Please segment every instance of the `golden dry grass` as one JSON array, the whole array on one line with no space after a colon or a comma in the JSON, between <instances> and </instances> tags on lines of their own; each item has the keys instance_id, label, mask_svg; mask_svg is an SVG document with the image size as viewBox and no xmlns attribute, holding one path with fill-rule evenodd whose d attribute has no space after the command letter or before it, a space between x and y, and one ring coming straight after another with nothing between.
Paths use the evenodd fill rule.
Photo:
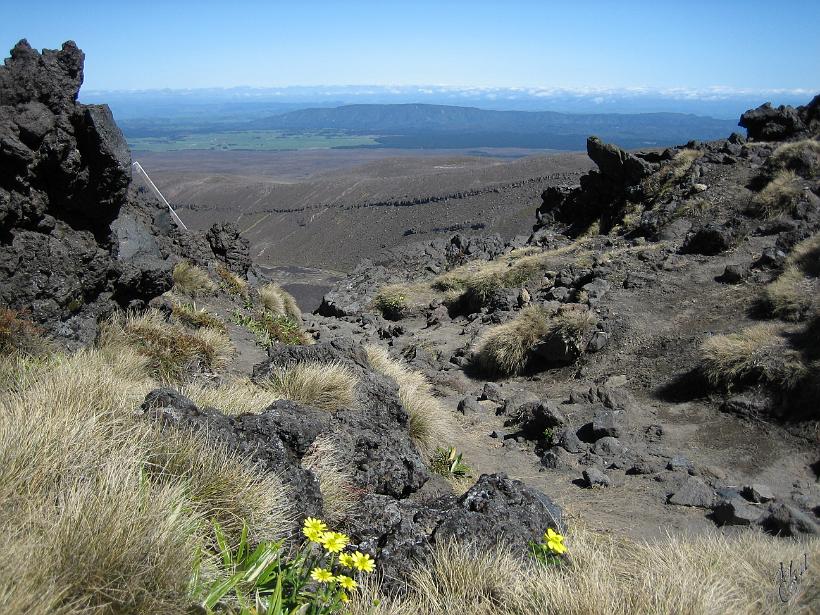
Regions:
<instances>
[{"instance_id":1,"label":"golden dry grass","mask_svg":"<svg viewBox=\"0 0 820 615\"><path fill-rule=\"evenodd\" d=\"M113 348L124 347L132 348L147 358L152 376L166 382L176 382L181 381L200 371L213 371L221 368L228 362L234 351L231 341L223 331L208 327L192 331L177 323L169 323L159 311L149 310L141 314L117 314L100 325L100 345Z\"/></svg>"},{"instance_id":2,"label":"golden dry grass","mask_svg":"<svg viewBox=\"0 0 820 615\"><path fill-rule=\"evenodd\" d=\"M301 461L302 467L311 471L317 476L323 500L322 505L322 517L331 524L342 521L355 506L359 500L362 492L354 488L352 481L352 469L349 463L336 447L332 436L319 436L311 445Z\"/></svg>"},{"instance_id":3,"label":"golden dry grass","mask_svg":"<svg viewBox=\"0 0 820 615\"><path fill-rule=\"evenodd\" d=\"M462 544L438 544L431 557L417 567L408 580L409 592L400 598L381 597L372 585L365 586L350 609L351 615L381 614L446 615L459 614L482 615L722 615L768 615L785 611L807 615L820 609L820 574L820 539L797 542L787 541L751 531L729 538L714 532L692 537L672 536L649 543L597 535L586 531L574 531L567 536L570 558L566 566L543 566L512 557L502 549L478 551ZM810 570L802 577L798 592L787 606L777 597L777 578L780 562L801 562L806 552ZM374 599L380 599L377 607L371 606Z\"/></svg>"},{"instance_id":4,"label":"golden dry grass","mask_svg":"<svg viewBox=\"0 0 820 615\"><path fill-rule=\"evenodd\" d=\"M187 261L182 261L174 267L172 274L174 285L174 291L194 297L200 294L214 292L217 288L216 283L211 279L206 271L199 267Z\"/></svg>"},{"instance_id":5,"label":"golden dry grass","mask_svg":"<svg viewBox=\"0 0 820 615\"><path fill-rule=\"evenodd\" d=\"M813 139L806 139L798 141L785 143L776 148L767 162L772 168L781 170L786 169L801 172L809 180L820 171L820 141Z\"/></svg>"},{"instance_id":6,"label":"golden dry grass","mask_svg":"<svg viewBox=\"0 0 820 615\"><path fill-rule=\"evenodd\" d=\"M523 370L526 364L530 348L550 331L550 316L543 308L532 306L521 311L514 319L500 325L490 328L478 339L474 350L478 365L485 372L492 375L508 375L518 373Z\"/></svg>"},{"instance_id":7,"label":"golden dry grass","mask_svg":"<svg viewBox=\"0 0 820 615\"><path fill-rule=\"evenodd\" d=\"M804 319L820 306L820 232L796 244L786 261L783 271L776 280L765 287L761 299L766 309L771 315L785 320L796 321Z\"/></svg>"},{"instance_id":8,"label":"golden dry grass","mask_svg":"<svg viewBox=\"0 0 820 615\"><path fill-rule=\"evenodd\" d=\"M210 517L229 527L230 540L236 540L241 517L253 518L258 537L281 537L289 526L289 508L279 481L199 436L167 430L163 432L134 414L148 390L157 385L150 377L149 359L126 347L105 347L52 358L45 369L17 362L18 375L9 378L16 386L0 391L0 546L5 554L0 566L0 613L58 613L73 615L89 613L178 613L188 610L187 587L198 548L208 542Z\"/></svg>"},{"instance_id":9,"label":"golden dry grass","mask_svg":"<svg viewBox=\"0 0 820 615\"><path fill-rule=\"evenodd\" d=\"M219 330L225 331L226 327L224 322L217 316L209 312L203 308L197 308L195 304L175 301L172 301L172 314L181 322L186 325L196 328L208 327Z\"/></svg>"},{"instance_id":10,"label":"golden dry grass","mask_svg":"<svg viewBox=\"0 0 820 615\"><path fill-rule=\"evenodd\" d=\"M355 388L358 380L352 370L344 364L336 362L327 363L309 362L302 362L273 370L272 374L258 384L269 392L269 393L323 410L332 411L351 406L356 402Z\"/></svg>"},{"instance_id":11,"label":"golden dry grass","mask_svg":"<svg viewBox=\"0 0 820 615\"><path fill-rule=\"evenodd\" d=\"M375 345L371 345L364 347L371 367L377 372L394 380L399 388L399 397L409 416L409 433L419 450L427 456L431 455L440 444L451 442L455 434L455 425L448 411L433 393L432 386L424 375L410 368L403 362L390 357L386 349Z\"/></svg>"},{"instance_id":12,"label":"golden dry grass","mask_svg":"<svg viewBox=\"0 0 820 615\"><path fill-rule=\"evenodd\" d=\"M259 288L259 292L260 298L265 309L273 313L289 317L297 321L301 320L302 314L297 302L293 296L278 285L274 283L270 283Z\"/></svg>"},{"instance_id":13,"label":"golden dry grass","mask_svg":"<svg viewBox=\"0 0 820 615\"><path fill-rule=\"evenodd\" d=\"M223 264L220 263L216 267L216 271L222 285L226 291L233 295L236 295L244 298L248 296L249 290L249 285L247 281L231 271Z\"/></svg>"},{"instance_id":14,"label":"golden dry grass","mask_svg":"<svg viewBox=\"0 0 820 615\"><path fill-rule=\"evenodd\" d=\"M282 395L276 391L260 386L246 377L241 377L228 380L218 384L205 383L197 381L184 385L179 391L201 407L210 407L215 408L228 415L237 416L241 414L258 413L266 408L275 401L282 399Z\"/></svg>"},{"instance_id":15,"label":"golden dry grass","mask_svg":"<svg viewBox=\"0 0 820 615\"><path fill-rule=\"evenodd\" d=\"M657 199L662 197L667 194L672 187L684 177L690 170L694 163L702 154L698 149L687 149L680 150L672 160L663 164L657 172L644 179L641 184L644 194L651 198Z\"/></svg>"},{"instance_id":16,"label":"golden dry grass","mask_svg":"<svg viewBox=\"0 0 820 615\"><path fill-rule=\"evenodd\" d=\"M711 385L729 387L746 382L759 382L778 386L785 389L790 389L806 375L807 371L799 352L790 347L782 326L766 323L748 328L736 333L710 337L701 346L701 369Z\"/></svg>"},{"instance_id":17,"label":"golden dry grass","mask_svg":"<svg viewBox=\"0 0 820 615\"><path fill-rule=\"evenodd\" d=\"M774 177L763 189L752 198L752 208L760 215L767 217L773 217L785 213L789 213L793 211L798 198L802 192L802 186L798 178L792 170L781 170Z\"/></svg>"}]
</instances>

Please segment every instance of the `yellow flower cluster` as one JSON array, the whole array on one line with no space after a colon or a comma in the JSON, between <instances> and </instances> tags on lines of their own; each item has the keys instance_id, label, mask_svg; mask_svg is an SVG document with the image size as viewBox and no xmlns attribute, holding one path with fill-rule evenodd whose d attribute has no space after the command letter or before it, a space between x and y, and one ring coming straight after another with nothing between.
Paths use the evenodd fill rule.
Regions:
<instances>
[{"instance_id":1,"label":"yellow flower cluster","mask_svg":"<svg viewBox=\"0 0 820 615\"><path fill-rule=\"evenodd\" d=\"M564 536L559 533L555 532L552 528L548 528L543 538L545 544L552 552L558 555L561 555L567 551L567 547L563 544Z\"/></svg>"},{"instance_id":2,"label":"yellow flower cluster","mask_svg":"<svg viewBox=\"0 0 820 615\"><path fill-rule=\"evenodd\" d=\"M352 570L369 573L375 569L375 563L372 557L359 551L349 553L341 552L349 543L349 537L342 533L330 531L325 523L318 519L310 517L304 521L302 532L306 538L312 542L323 546L326 551L331 554L338 554L338 562L342 567ZM349 591L354 590L358 587L358 583L350 576L342 574L334 574L329 568L316 567L311 571L310 578L321 584L337 583L341 589ZM349 602L349 597L344 590L338 594L342 602Z\"/></svg>"}]
</instances>

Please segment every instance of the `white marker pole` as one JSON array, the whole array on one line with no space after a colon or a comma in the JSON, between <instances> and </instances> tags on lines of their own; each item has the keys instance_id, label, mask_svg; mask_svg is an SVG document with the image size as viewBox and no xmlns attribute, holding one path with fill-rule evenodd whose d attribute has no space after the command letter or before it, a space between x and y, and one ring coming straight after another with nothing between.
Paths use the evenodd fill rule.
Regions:
<instances>
[{"instance_id":1,"label":"white marker pole","mask_svg":"<svg viewBox=\"0 0 820 615\"><path fill-rule=\"evenodd\" d=\"M172 217L175 221L183 230L188 231L187 226L183 223L181 219L153 182L150 177L138 161L136 161L131 165L144 175L150 186L156 194L168 208Z\"/></svg>"}]
</instances>

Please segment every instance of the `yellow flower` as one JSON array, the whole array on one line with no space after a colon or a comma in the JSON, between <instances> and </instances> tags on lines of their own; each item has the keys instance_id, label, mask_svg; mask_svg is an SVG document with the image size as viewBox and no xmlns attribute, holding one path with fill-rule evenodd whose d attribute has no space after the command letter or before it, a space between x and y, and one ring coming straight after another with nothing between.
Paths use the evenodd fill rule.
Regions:
<instances>
[{"instance_id":1,"label":"yellow flower","mask_svg":"<svg viewBox=\"0 0 820 615\"><path fill-rule=\"evenodd\" d=\"M544 540L548 548L553 552L560 555L566 552L567 548L563 543L564 537L560 534L556 532L550 527L544 535Z\"/></svg>"},{"instance_id":2,"label":"yellow flower","mask_svg":"<svg viewBox=\"0 0 820 615\"><path fill-rule=\"evenodd\" d=\"M349 553L341 553L339 556L339 564L347 568L353 568L353 555Z\"/></svg>"},{"instance_id":3,"label":"yellow flower","mask_svg":"<svg viewBox=\"0 0 820 615\"><path fill-rule=\"evenodd\" d=\"M318 567L312 570L311 574L311 578L315 581L322 583L328 583L333 581L336 579L333 575L329 570Z\"/></svg>"},{"instance_id":4,"label":"yellow flower","mask_svg":"<svg viewBox=\"0 0 820 615\"><path fill-rule=\"evenodd\" d=\"M357 582L353 579L345 575L337 575L336 579L341 587L348 590L352 590L357 588Z\"/></svg>"},{"instance_id":5,"label":"yellow flower","mask_svg":"<svg viewBox=\"0 0 820 615\"><path fill-rule=\"evenodd\" d=\"M310 517L305 519L302 532L310 541L318 543L323 532L327 530L326 524L320 520Z\"/></svg>"},{"instance_id":6,"label":"yellow flower","mask_svg":"<svg viewBox=\"0 0 820 615\"><path fill-rule=\"evenodd\" d=\"M369 572L373 572L375 565L373 560L368 554L364 554L358 551L357 551L352 554L353 560L353 567L360 571Z\"/></svg>"},{"instance_id":7,"label":"yellow flower","mask_svg":"<svg viewBox=\"0 0 820 615\"><path fill-rule=\"evenodd\" d=\"M339 595L340 600L344 603L346 603L350 602L350 598L348 596L345 592L341 592Z\"/></svg>"},{"instance_id":8,"label":"yellow flower","mask_svg":"<svg viewBox=\"0 0 820 615\"><path fill-rule=\"evenodd\" d=\"M345 534L329 531L322 534L319 541L329 553L337 553L343 550L349 542L349 538Z\"/></svg>"}]
</instances>

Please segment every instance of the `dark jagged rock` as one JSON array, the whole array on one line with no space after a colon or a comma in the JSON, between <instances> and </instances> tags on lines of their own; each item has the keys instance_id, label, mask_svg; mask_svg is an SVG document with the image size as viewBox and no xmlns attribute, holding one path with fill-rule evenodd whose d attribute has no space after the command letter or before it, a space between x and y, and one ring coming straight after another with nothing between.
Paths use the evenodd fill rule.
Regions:
<instances>
[{"instance_id":1,"label":"dark jagged rock","mask_svg":"<svg viewBox=\"0 0 820 615\"><path fill-rule=\"evenodd\" d=\"M225 263L228 269L245 278L251 265L249 241L241 236L238 228L232 223L213 224L206 234L206 238L214 254Z\"/></svg>"},{"instance_id":2,"label":"dark jagged rock","mask_svg":"<svg viewBox=\"0 0 820 615\"><path fill-rule=\"evenodd\" d=\"M611 144L604 143L594 135L587 139L587 153L598 167L598 171L591 171L580 178L580 187L571 190L551 186L542 195L542 203L537 212L537 223L533 230L537 231L543 226L555 222L568 224L572 233L583 232L594 220L599 220L605 232L621 219L627 198L639 192L638 186L642 179L651 174L656 166Z\"/></svg>"},{"instance_id":3,"label":"dark jagged rock","mask_svg":"<svg viewBox=\"0 0 820 615\"><path fill-rule=\"evenodd\" d=\"M309 415L321 427L321 413L297 406L289 402L278 402L259 415L249 414L231 418L212 408L200 408L189 399L171 389L157 389L148 394L141 408L147 417L163 426L200 431L221 442L265 469L281 476L292 499L299 518L322 515L322 499L317 478L299 465L298 449L289 446L282 438L291 435L287 429L282 429L282 423L291 418L294 412ZM303 423L310 423L306 417Z\"/></svg>"},{"instance_id":4,"label":"dark jagged rock","mask_svg":"<svg viewBox=\"0 0 820 615\"><path fill-rule=\"evenodd\" d=\"M24 39L16 45L0 70L0 304L18 309L29 308L34 319L70 348L91 343L96 335L98 319L118 307L140 307L171 287L171 267L181 256L206 265L215 255L237 270L248 264L246 245L229 228L215 233L211 247L200 233L178 233L165 207L131 184L131 155L107 105L78 105L77 98L83 79L84 55L71 40L59 50L34 51Z\"/></svg>"},{"instance_id":5,"label":"dark jagged rock","mask_svg":"<svg viewBox=\"0 0 820 615\"><path fill-rule=\"evenodd\" d=\"M754 109L747 110L740 118L739 126L746 128L750 139L761 141L779 141L806 136L810 134L817 134L820 121L820 94L807 105L795 108L791 106L781 105L775 108L768 102Z\"/></svg>"},{"instance_id":6,"label":"dark jagged rock","mask_svg":"<svg viewBox=\"0 0 820 615\"><path fill-rule=\"evenodd\" d=\"M356 390L357 403L351 408L343 408L333 413L323 432L333 438L335 447L352 464L354 483L368 491L402 498L418 490L428 479L430 475L417 450L410 439L408 427L408 414L399 400L397 387L392 381L371 371L362 347L342 338L329 343L322 343L311 346L275 346L271 348L269 359L254 368L254 379L263 379L279 368L301 362L338 363L348 366L358 379ZM308 446L315 437L310 432L297 436Z\"/></svg>"}]
</instances>

